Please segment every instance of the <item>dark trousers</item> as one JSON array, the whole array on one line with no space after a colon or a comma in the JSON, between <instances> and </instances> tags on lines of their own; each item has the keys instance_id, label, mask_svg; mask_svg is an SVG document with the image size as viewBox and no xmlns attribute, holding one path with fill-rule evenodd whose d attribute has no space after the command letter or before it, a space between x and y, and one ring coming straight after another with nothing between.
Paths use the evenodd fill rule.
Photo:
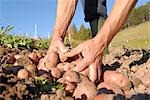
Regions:
<instances>
[{"instance_id":1,"label":"dark trousers","mask_svg":"<svg viewBox=\"0 0 150 100\"><path fill-rule=\"evenodd\" d=\"M92 38L95 37L98 31L98 20L100 19L94 19L90 21L89 20L91 30L92 36Z\"/></svg>"}]
</instances>

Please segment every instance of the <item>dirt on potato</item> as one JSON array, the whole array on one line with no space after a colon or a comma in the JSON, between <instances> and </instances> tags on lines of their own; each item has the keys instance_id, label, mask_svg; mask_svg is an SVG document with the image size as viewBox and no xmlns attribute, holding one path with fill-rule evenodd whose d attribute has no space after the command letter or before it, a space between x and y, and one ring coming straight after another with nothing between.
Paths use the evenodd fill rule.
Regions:
<instances>
[{"instance_id":1,"label":"dirt on potato","mask_svg":"<svg viewBox=\"0 0 150 100\"><path fill-rule=\"evenodd\" d=\"M56 78L51 74L51 70L50 72L43 71L41 70L37 70L36 65L37 67L37 62L34 61L28 57L29 54L34 52L35 53L39 55L36 55L40 58L44 57L46 54L46 50L30 50L22 48L23 49L8 48L0 46L0 100L54 100L76 100L73 96L73 91L71 92L65 90L67 85L61 83L65 82L65 77L63 80L63 75L65 72L61 72L62 75ZM116 94L115 91L103 87L102 89L97 89L97 94L108 94L114 94L115 93L114 99L121 98L124 98L119 100L122 100L131 99L136 100L150 100L150 50L139 49L139 50L134 49L120 48L110 48L110 52L108 55L104 55L103 58L103 63L102 67L103 73L106 71L111 70L122 73L125 76L129 79L132 85L127 91L122 89L123 95ZM27 78L21 78L17 77L18 72L23 69L28 70L27 73ZM74 85L75 88L77 88L79 82L75 83L75 82L68 83ZM61 82L60 83L56 80L61 80ZM85 97L81 99L81 100L85 100ZM140 97L146 99L139 99ZM33 70L31 72L29 68ZM99 86L96 83L95 86Z\"/></svg>"}]
</instances>

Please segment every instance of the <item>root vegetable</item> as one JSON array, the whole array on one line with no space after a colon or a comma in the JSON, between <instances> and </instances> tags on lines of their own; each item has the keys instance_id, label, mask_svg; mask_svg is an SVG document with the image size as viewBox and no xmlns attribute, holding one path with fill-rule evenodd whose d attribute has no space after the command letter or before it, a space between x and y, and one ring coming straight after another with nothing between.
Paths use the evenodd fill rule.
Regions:
<instances>
[{"instance_id":1,"label":"root vegetable","mask_svg":"<svg viewBox=\"0 0 150 100\"><path fill-rule=\"evenodd\" d=\"M63 84L65 83L65 79L64 78L60 78L56 81Z\"/></svg>"},{"instance_id":2,"label":"root vegetable","mask_svg":"<svg viewBox=\"0 0 150 100\"><path fill-rule=\"evenodd\" d=\"M14 64L16 61L15 57L11 55L6 55L6 57L5 55L1 61L1 63L10 64Z\"/></svg>"},{"instance_id":3,"label":"root vegetable","mask_svg":"<svg viewBox=\"0 0 150 100\"><path fill-rule=\"evenodd\" d=\"M45 79L47 79L48 83L51 83L53 80L52 76L50 76L45 73L46 74L41 74L43 75L39 76Z\"/></svg>"},{"instance_id":4,"label":"root vegetable","mask_svg":"<svg viewBox=\"0 0 150 100\"><path fill-rule=\"evenodd\" d=\"M39 60L40 60L36 53L32 52L34 53L31 53L27 56L36 64L38 64Z\"/></svg>"},{"instance_id":5,"label":"root vegetable","mask_svg":"<svg viewBox=\"0 0 150 100\"><path fill-rule=\"evenodd\" d=\"M61 100L75 100L71 97L67 97L69 96L61 98Z\"/></svg>"},{"instance_id":6,"label":"root vegetable","mask_svg":"<svg viewBox=\"0 0 150 100\"><path fill-rule=\"evenodd\" d=\"M114 95L110 94L99 94L101 95L97 95L94 100L114 100Z\"/></svg>"},{"instance_id":7,"label":"root vegetable","mask_svg":"<svg viewBox=\"0 0 150 100\"><path fill-rule=\"evenodd\" d=\"M131 88L131 83L128 77L124 75L121 73L114 71L106 71L104 74L104 82L106 82L118 85L122 90L127 91Z\"/></svg>"},{"instance_id":8,"label":"root vegetable","mask_svg":"<svg viewBox=\"0 0 150 100\"><path fill-rule=\"evenodd\" d=\"M77 72L69 70L70 71L65 72L63 76L63 78L70 82L78 83L80 80L79 81L79 77L77 73Z\"/></svg>"},{"instance_id":9,"label":"root vegetable","mask_svg":"<svg viewBox=\"0 0 150 100\"><path fill-rule=\"evenodd\" d=\"M30 72L29 71L25 69L22 69L18 71L17 77L21 79L28 79L30 76Z\"/></svg>"},{"instance_id":10,"label":"root vegetable","mask_svg":"<svg viewBox=\"0 0 150 100\"><path fill-rule=\"evenodd\" d=\"M70 82L64 79L65 78L61 78L57 80L57 81L61 83L65 86L65 90L71 93L73 93L74 89L75 91L75 86Z\"/></svg>"},{"instance_id":11,"label":"root vegetable","mask_svg":"<svg viewBox=\"0 0 150 100\"><path fill-rule=\"evenodd\" d=\"M30 72L35 74L36 70L36 66L32 64L30 64L24 67Z\"/></svg>"},{"instance_id":12,"label":"root vegetable","mask_svg":"<svg viewBox=\"0 0 150 100\"><path fill-rule=\"evenodd\" d=\"M34 64L33 63L29 57L25 56L22 57L18 59L17 60L16 62L21 66L25 66L30 64Z\"/></svg>"},{"instance_id":13,"label":"root vegetable","mask_svg":"<svg viewBox=\"0 0 150 100\"><path fill-rule=\"evenodd\" d=\"M71 63L65 62L66 63L61 63L57 65L58 66L56 67L62 71L67 71L75 67L75 65Z\"/></svg>"},{"instance_id":14,"label":"root vegetable","mask_svg":"<svg viewBox=\"0 0 150 100\"><path fill-rule=\"evenodd\" d=\"M56 78L60 78L62 76L61 71L57 68L52 68L51 71L51 75Z\"/></svg>"},{"instance_id":15,"label":"root vegetable","mask_svg":"<svg viewBox=\"0 0 150 100\"><path fill-rule=\"evenodd\" d=\"M19 59L19 58L23 57L23 55L17 54L18 55L14 55L15 59Z\"/></svg>"},{"instance_id":16,"label":"root vegetable","mask_svg":"<svg viewBox=\"0 0 150 100\"><path fill-rule=\"evenodd\" d=\"M49 76L50 76L52 75L48 72L44 70L37 70L37 76L42 76L40 75L47 74Z\"/></svg>"},{"instance_id":17,"label":"root vegetable","mask_svg":"<svg viewBox=\"0 0 150 100\"><path fill-rule=\"evenodd\" d=\"M65 97L66 95L66 94L65 90L59 89L55 91L57 92L56 93L57 97L62 98L60 97Z\"/></svg>"},{"instance_id":18,"label":"root vegetable","mask_svg":"<svg viewBox=\"0 0 150 100\"><path fill-rule=\"evenodd\" d=\"M43 100L61 100L55 95L57 94L42 94L40 99Z\"/></svg>"},{"instance_id":19,"label":"root vegetable","mask_svg":"<svg viewBox=\"0 0 150 100\"><path fill-rule=\"evenodd\" d=\"M66 80L65 82L66 88L65 86L65 90L71 93L73 93L74 89L75 91L75 86L70 82Z\"/></svg>"},{"instance_id":20,"label":"root vegetable","mask_svg":"<svg viewBox=\"0 0 150 100\"><path fill-rule=\"evenodd\" d=\"M109 90L111 90L116 94L123 94L122 90L115 84L107 82L104 82L100 83L97 87L97 89L105 88Z\"/></svg>"},{"instance_id":21,"label":"root vegetable","mask_svg":"<svg viewBox=\"0 0 150 100\"><path fill-rule=\"evenodd\" d=\"M18 66L19 64L18 65L17 60L14 64L14 66Z\"/></svg>"},{"instance_id":22,"label":"root vegetable","mask_svg":"<svg viewBox=\"0 0 150 100\"><path fill-rule=\"evenodd\" d=\"M83 94L84 95L85 95L87 99L88 100L93 100L95 97L97 93L95 84L91 82L88 78L82 75L80 75L81 81L77 86L73 94L74 97L77 98L81 99Z\"/></svg>"}]
</instances>

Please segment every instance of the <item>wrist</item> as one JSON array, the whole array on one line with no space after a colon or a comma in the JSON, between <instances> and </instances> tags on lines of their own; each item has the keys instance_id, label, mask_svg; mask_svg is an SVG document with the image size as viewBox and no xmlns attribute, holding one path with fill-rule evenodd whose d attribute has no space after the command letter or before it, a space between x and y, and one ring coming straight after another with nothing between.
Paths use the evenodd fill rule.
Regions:
<instances>
[{"instance_id":1,"label":"wrist","mask_svg":"<svg viewBox=\"0 0 150 100\"><path fill-rule=\"evenodd\" d=\"M96 36L98 37L94 37L93 40L94 43L97 48L99 48L103 53L104 50L107 46L107 40L106 42L105 38L103 38Z\"/></svg>"}]
</instances>

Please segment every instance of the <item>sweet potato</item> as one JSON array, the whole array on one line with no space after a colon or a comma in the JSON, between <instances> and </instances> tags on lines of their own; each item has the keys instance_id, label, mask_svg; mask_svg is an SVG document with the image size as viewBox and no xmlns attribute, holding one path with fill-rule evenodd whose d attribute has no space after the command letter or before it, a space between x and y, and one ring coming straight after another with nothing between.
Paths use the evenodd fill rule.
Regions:
<instances>
[{"instance_id":1,"label":"sweet potato","mask_svg":"<svg viewBox=\"0 0 150 100\"><path fill-rule=\"evenodd\" d=\"M65 79L64 78L60 78L56 81L63 84L65 83Z\"/></svg>"},{"instance_id":2,"label":"sweet potato","mask_svg":"<svg viewBox=\"0 0 150 100\"><path fill-rule=\"evenodd\" d=\"M58 63L59 62L58 55L56 52L51 52L47 53L47 55L43 58L41 58L39 62L38 67L39 70L43 70L48 71L55 67L56 67L56 66Z\"/></svg>"},{"instance_id":3,"label":"sweet potato","mask_svg":"<svg viewBox=\"0 0 150 100\"><path fill-rule=\"evenodd\" d=\"M14 55L15 59L19 59L19 58L23 57L23 55L17 54L18 55Z\"/></svg>"},{"instance_id":4,"label":"sweet potato","mask_svg":"<svg viewBox=\"0 0 150 100\"><path fill-rule=\"evenodd\" d=\"M71 97L67 96L66 97L62 97L61 100L75 100Z\"/></svg>"},{"instance_id":5,"label":"sweet potato","mask_svg":"<svg viewBox=\"0 0 150 100\"><path fill-rule=\"evenodd\" d=\"M51 83L53 80L52 76L49 76L49 75L45 73L46 74L43 74L39 77L41 77L48 80L48 83Z\"/></svg>"},{"instance_id":6,"label":"sweet potato","mask_svg":"<svg viewBox=\"0 0 150 100\"><path fill-rule=\"evenodd\" d=\"M128 77L124 75L121 73L114 71L106 71L104 74L104 82L106 82L118 85L121 89L125 91L130 89L131 87L131 83Z\"/></svg>"},{"instance_id":7,"label":"sweet potato","mask_svg":"<svg viewBox=\"0 0 150 100\"><path fill-rule=\"evenodd\" d=\"M30 76L30 72L29 71L25 69L22 69L18 71L17 76L18 78L23 79L28 79Z\"/></svg>"},{"instance_id":8,"label":"sweet potato","mask_svg":"<svg viewBox=\"0 0 150 100\"><path fill-rule=\"evenodd\" d=\"M7 55L3 57L1 61L1 63L10 64L14 64L16 61L15 57L11 55Z\"/></svg>"},{"instance_id":9,"label":"sweet potato","mask_svg":"<svg viewBox=\"0 0 150 100\"><path fill-rule=\"evenodd\" d=\"M71 63L65 62L66 63L61 63L57 65L58 66L56 67L62 71L67 71L75 67L75 65Z\"/></svg>"},{"instance_id":10,"label":"sweet potato","mask_svg":"<svg viewBox=\"0 0 150 100\"><path fill-rule=\"evenodd\" d=\"M57 68L55 67L51 69L51 75L56 78L60 78L62 76L61 71Z\"/></svg>"},{"instance_id":11,"label":"sweet potato","mask_svg":"<svg viewBox=\"0 0 150 100\"><path fill-rule=\"evenodd\" d=\"M114 100L113 97L115 96L112 94L100 94L96 96L94 100Z\"/></svg>"},{"instance_id":12,"label":"sweet potato","mask_svg":"<svg viewBox=\"0 0 150 100\"><path fill-rule=\"evenodd\" d=\"M68 81L63 78L61 78L56 81L60 83L61 83L65 86L65 90L71 93L74 91L75 87L75 85Z\"/></svg>"},{"instance_id":13,"label":"sweet potato","mask_svg":"<svg viewBox=\"0 0 150 100\"><path fill-rule=\"evenodd\" d=\"M97 89L105 88L109 90L111 90L116 94L123 94L122 90L115 84L107 82L104 82L100 83L97 87Z\"/></svg>"},{"instance_id":14,"label":"sweet potato","mask_svg":"<svg viewBox=\"0 0 150 100\"><path fill-rule=\"evenodd\" d=\"M91 82L88 78L82 75L80 75L81 82L78 84L73 94L74 97L77 98L81 99L83 95L85 95L87 99L88 100L93 100L95 97L97 93L95 84Z\"/></svg>"},{"instance_id":15,"label":"sweet potato","mask_svg":"<svg viewBox=\"0 0 150 100\"><path fill-rule=\"evenodd\" d=\"M32 64L28 64L30 65L26 65L25 67L29 72L34 73L36 72L36 66Z\"/></svg>"},{"instance_id":16,"label":"sweet potato","mask_svg":"<svg viewBox=\"0 0 150 100\"><path fill-rule=\"evenodd\" d=\"M56 93L57 97L62 98L60 97L65 97L66 95L66 94L65 90L59 89L55 91L57 92Z\"/></svg>"},{"instance_id":17,"label":"sweet potato","mask_svg":"<svg viewBox=\"0 0 150 100\"><path fill-rule=\"evenodd\" d=\"M28 57L36 64L38 64L39 60L40 60L36 53L33 52L29 54Z\"/></svg>"},{"instance_id":18,"label":"sweet potato","mask_svg":"<svg viewBox=\"0 0 150 100\"><path fill-rule=\"evenodd\" d=\"M64 79L70 82L78 83L79 81L79 77L77 73L77 72L70 70L66 72L65 72L63 76Z\"/></svg>"},{"instance_id":19,"label":"sweet potato","mask_svg":"<svg viewBox=\"0 0 150 100\"><path fill-rule=\"evenodd\" d=\"M12 65L17 66L19 65L17 61Z\"/></svg>"},{"instance_id":20,"label":"sweet potato","mask_svg":"<svg viewBox=\"0 0 150 100\"><path fill-rule=\"evenodd\" d=\"M65 83L65 90L71 93L73 93L74 89L75 91L75 86L70 82L66 80Z\"/></svg>"}]
</instances>

